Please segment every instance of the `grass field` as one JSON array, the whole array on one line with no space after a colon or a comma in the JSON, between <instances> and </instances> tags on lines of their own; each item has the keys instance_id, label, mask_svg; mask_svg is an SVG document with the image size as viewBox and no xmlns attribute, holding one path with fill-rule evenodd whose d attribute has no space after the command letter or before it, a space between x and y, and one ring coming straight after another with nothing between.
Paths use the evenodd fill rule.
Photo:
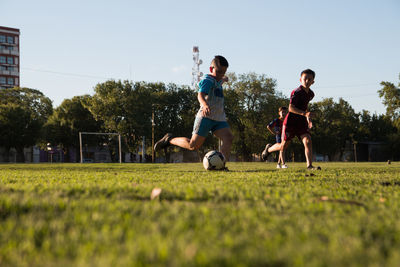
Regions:
<instances>
[{"instance_id":1,"label":"grass field","mask_svg":"<svg viewBox=\"0 0 400 267\"><path fill-rule=\"evenodd\" d=\"M305 171L305 163L290 164L288 170L276 170L274 163L229 163L230 172L206 172L199 164L6 164L0 165L0 266L256 266L400 266L400 163L396 162L389 165L382 163L321 163L322 171ZM150 201L150 195L154 187L162 189L161 195Z\"/></svg>"}]
</instances>

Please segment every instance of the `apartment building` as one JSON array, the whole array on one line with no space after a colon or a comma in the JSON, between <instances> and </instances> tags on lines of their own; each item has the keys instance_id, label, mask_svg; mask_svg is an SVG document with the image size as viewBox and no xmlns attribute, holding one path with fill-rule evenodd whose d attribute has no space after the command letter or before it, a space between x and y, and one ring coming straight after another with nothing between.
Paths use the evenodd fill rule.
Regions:
<instances>
[{"instance_id":1,"label":"apartment building","mask_svg":"<svg viewBox=\"0 0 400 267\"><path fill-rule=\"evenodd\" d=\"M9 88L20 86L20 48L19 43L20 30L18 29L0 26L0 89Z\"/></svg>"}]
</instances>

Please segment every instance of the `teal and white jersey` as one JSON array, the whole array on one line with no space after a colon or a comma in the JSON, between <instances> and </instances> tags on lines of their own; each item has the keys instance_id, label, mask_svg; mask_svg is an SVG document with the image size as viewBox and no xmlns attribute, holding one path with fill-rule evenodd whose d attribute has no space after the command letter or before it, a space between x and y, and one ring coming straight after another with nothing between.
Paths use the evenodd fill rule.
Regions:
<instances>
[{"instance_id":1,"label":"teal and white jersey","mask_svg":"<svg viewBox=\"0 0 400 267\"><path fill-rule=\"evenodd\" d=\"M217 121L226 121L226 117L224 109L224 101L223 90L221 81L217 82L213 76L207 74L199 83L199 91L206 94L205 98L210 108L210 114L205 117ZM202 112L203 108L201 105L196 117L204 117Z\"/></svg>"}]
</instances>

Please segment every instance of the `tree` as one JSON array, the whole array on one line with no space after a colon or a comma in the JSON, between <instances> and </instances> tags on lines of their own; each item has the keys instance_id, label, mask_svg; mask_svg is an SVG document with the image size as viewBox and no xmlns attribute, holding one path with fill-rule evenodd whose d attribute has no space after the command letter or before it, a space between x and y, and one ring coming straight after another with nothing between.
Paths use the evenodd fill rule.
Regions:
<instances>
[{"instance_id":1,"label":"tree","mask_svg":"<svg viewBox=\"0 0 400 267\"><path fill-rule=\"evenodd\" d=\"M13 146L17 152L17 162L24 162L25 160L23 149L34 145L40 140L42 133L42 128L53 110L51 100L45 96L40 91L33 89L16 87L16 88L0 90L0 146L5 147L6 151L5 159L8 160L9 151Z\"/></svg>"},{"instance_id":2,"label":"tree","mask_svg":"<svg viewBox=\"0 0 400 267\"><path fill-rule=\"evenodd\" d=\"M360 124L357 135L357 139L360 141L372 141L385 142L387 137L391 134L396 132L396 129L393 124L389 117L385 115L379 115L375 114L371 115L369 111L363 110L360 115Z\"/></svg>"},{"instance_id":3,"label":"tree","mask_svg":"<svg viewBox=\"0 0 400 267\"><path fill-rule=\"evenodd\" d=\"M357 137L359 141L370 141L381 142L385 143L385 152L389 159L394 159L398 158L400 149L400 136L397 129L391 120L389 116L385 115L381 115L373 114L372 117L368 111L363 110L360 117L360 126L358 130Z\"/></svg>"},{"instance_id":4,"label":"tree","mask_svg":"<svg viewBox=\"0 0 400 267\"><path fill-rule=\"evenodd\" d=\"M383 98L383 103L386 107L386 114L391 120L393 124L397 129L397 130L387 135L387 139L389 149L388 150L391 155L392 159L398 159L400 156L400 96L400 83L399 81L397 88L393 83L382 81L381 84L384 87L378 91L380 97ZM400 80L400 73L399 78Z\"/></svg>"},{"instance_id":5,"label":"tree","mask_svg":"<svg viewBox=\"0 0 400 267\"><path fill-rule=\"evenodd\" d=\"M288 100L281 94L276 91L276 80L269 78L264 74L260 75L255 73L250 73L237 75L233 73L229 73L229 81L226 86L225 97L225 108L229 122L235 137L233 148L245 160L251 160L252 153L260 153L265 145L268 136L272 142L274 137L268 135L266 127L267 123L277 116L279 106L287 106Z\"/></svg>"},{"instance_id":6,"label":"tree","mask_svg":"<svg viewBox=\"0 0 400 267\"><path fill-rule=\"evenodd\" d=\"M386 107L386 114L391 117L394 121L400 118L400 113L400 81L397 88L393 83L381 81L381 85L384 87L380 90L378 90L379 96L383 99L383 103ZM400 80L400 76L399 74L399 78Z\"/></svg>"},{"instance_id":7,"label":"tree","mask_svg":"<svg viewBox=\"0 0 400 267\"><path fill-rule=\"evenodd\" d=\"M69 161L70 157L70 148L72 147L79 148L79 132L96 132L100 131L102 125L102 121L96 121L90 111L84 105L92 98L88 95L83 96L76 96L71 99L65 99L60 106L55 109L45 125L46 141L51 143L53 145L57 145L61 147L66 155L66 161ZM76 150L77 160L78 158L78 150Z\"/></svg>"},{"instance_id":8,"label":"tree","mask_svg":"<svg viewBox=\"0 0 400 267\"><path fill-rule=\"evenodd\" d=\"M86 105L96 120L101 120L104 124L104 130L118 132L125 136L130 151L134 152L144 136L151 141L152 127L152 113L154 110L156 139L161 137L167 132L172 132L178 135L190 135L195 111L194 104L196 100L195 92L184 86L180 87L174 84L154 83L139 82L133 83L126 81L109 81L96 85L95 93Z\"/></svg>"},{"instance_id":9,"label":"tree","mask_svg":"<svg viewBox=\"0 0 400 267\"><path fill-rule=\"evenodd\" d=\"M331 161L337 155L341 158L345 149L346 141L353 141L354 137L357 133L357 130L359 126L359 122L358 115L350 105L350 104L341 98L340 98L338 103L334 102L332 98L326 98L321 101L310 105L310 110L315 112L316 116L313 120L312 137L313 141L313 145L316 149L314 150L328 155Z\"/></svg>"}]
</instances>

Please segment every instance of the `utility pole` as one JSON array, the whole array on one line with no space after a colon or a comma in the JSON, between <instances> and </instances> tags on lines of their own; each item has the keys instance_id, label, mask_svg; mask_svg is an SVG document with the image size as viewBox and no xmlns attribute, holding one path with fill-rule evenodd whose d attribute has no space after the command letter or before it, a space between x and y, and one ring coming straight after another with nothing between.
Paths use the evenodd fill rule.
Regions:
<instances>
[{"instance_id":1,"label":"utility pole","mask_svg":"<svg viewBox=\"0 0 400 267\"><path fill-rule=\"evenodd\" d=\"M356 163L357 161L357 141L353 141L354 151L354 157Z\"/></svg>"},{"instance_id":2,"label":"utility pole","mask_svg":"<svg viewBox=\"0 0 400 267\"><path fill-rule=\"evenodd\" d=\"M154 110L154 105L152 105L152 149L151 147L152 151L152 163L156 162L155 161L155 153L154 148L155 142L154 138L156 137L154 136L155 130L155 119L154 121L155 117Z\"/></svg>"}]
</instances>

